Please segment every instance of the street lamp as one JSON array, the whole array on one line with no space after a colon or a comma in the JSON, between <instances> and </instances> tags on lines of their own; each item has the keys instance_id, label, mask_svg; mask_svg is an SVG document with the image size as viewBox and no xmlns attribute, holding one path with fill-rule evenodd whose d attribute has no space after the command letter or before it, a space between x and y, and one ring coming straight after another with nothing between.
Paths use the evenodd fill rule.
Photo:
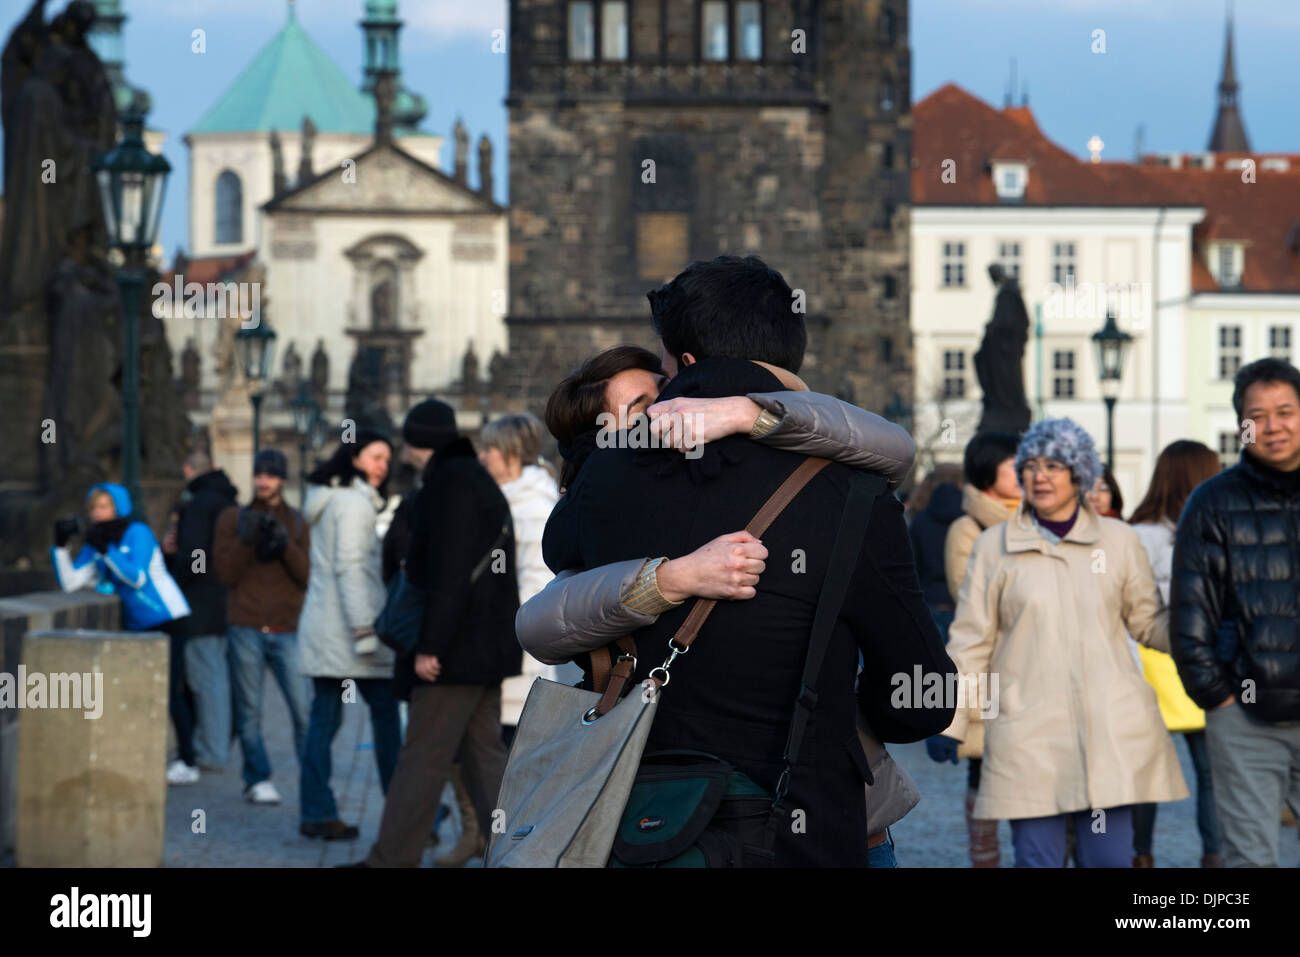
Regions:
<instances>
[{"instance_id":1,"label":"street lamp","mask_svg":"<svg viewBox=\"0 0 1300 957\"><path fill-rule=\"evenodd\" d=\"M254 409L253 430L253 453L255 457L260 449L260 415L265 383L269 380L273 361L275 333L261 318L251 329L242 327L235 337L239 347L245 377L251 387L250 398Z\"/></svg>"},{"instance_id":2,"label":"street lamp","mask_svg":"<svg viewBox=\"0 0 1300 957\"><path fill-rule=\"evenodd\" d=\"M110 151L97 157L90 166L97 182L109 247L121 250L125 263L115 271L123 310L123 425L122 478L134 502L140 508L139 359L139 317L146 273L146 254L156 241L166 183L172 167L164 157L148 152L143 141L145 111L139 98L121 115L122 139Z\"/></svg>"},{"instance_id":3,"label":"street lamp","mask_svg":"<svg viewBox=\"0 0 1300 957\"><path fill-rule=\"evenodd\" d=\"M1101 390L1107 409L1107 467L1113 470L1114 462L1114 410L1119 391L1127 349L1133 337L1118 328L1113 309L1109 309L1104 327L1091 337L1095 347Z\"/></svg>"},{"instance_id":4,"label":"street lamp","mask_svg":"<svg viewBox=\"0 0 1300 957\"><path fill-rule=\"evenodd\" d=\"M307 466L307 447L313 436L313 428L320 415L320 408L311 396L308 384L305 380L300 383L298 394L290 403L293 417L294 429L299 438L301 502L305 502Z\"/></svg>"}]
</instances>

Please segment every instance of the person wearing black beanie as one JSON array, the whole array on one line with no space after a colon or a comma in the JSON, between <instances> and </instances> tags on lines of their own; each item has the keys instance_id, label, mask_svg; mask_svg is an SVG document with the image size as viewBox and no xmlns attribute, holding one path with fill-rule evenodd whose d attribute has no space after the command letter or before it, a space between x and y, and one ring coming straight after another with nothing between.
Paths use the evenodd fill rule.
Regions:
<instances>
[{"instance_id":1,"label":"person wearing black beanie","mask_svg":"<svg viewBox=\"0 0 1300 957\"><path fill-rule=\"evenodd\" d=\"M448 404L436 399L430 398L418 403L407 413L402 430L402 436L406 444L421 449L432 449L435 453L459 436L454 411Z\"/></svg>"}]
</instances>

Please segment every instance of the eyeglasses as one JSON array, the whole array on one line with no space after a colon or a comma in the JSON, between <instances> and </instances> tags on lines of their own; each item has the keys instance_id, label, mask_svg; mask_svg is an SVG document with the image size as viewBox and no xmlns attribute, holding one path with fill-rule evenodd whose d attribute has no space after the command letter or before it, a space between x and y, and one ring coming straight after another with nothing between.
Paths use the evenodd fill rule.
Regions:
<instances>
[{"instance_id":1,"label":"eyeglasses","mask_svg":"<svg viewBox=\"0 0 1300 957\"><path fill-rule=\"evenodd\" d=\"M1023 467L1023 472L1031 475L1044 474L1053 479L1065 473L1069 472L1069 467L1055 460L1048 460L1041 465L1035 462L1026 462Z\"/></svg>"}]
</instances>

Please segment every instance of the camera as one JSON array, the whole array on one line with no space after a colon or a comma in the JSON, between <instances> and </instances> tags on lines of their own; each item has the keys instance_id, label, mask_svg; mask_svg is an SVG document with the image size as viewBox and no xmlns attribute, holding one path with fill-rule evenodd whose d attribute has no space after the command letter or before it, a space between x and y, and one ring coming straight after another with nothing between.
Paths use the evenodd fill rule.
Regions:
<instances>
[{"instance_id":1,"label":"camera","mask_svg":"<svg viewBox=\"0 0 1300 957\"><path fill-rule=\"evenodd\" d=\"M56 520L54 529L56 545L60 547L73 537L83 535L85 530L84 521L80 515L73 514Z\"/></svg>"}]
</instances>

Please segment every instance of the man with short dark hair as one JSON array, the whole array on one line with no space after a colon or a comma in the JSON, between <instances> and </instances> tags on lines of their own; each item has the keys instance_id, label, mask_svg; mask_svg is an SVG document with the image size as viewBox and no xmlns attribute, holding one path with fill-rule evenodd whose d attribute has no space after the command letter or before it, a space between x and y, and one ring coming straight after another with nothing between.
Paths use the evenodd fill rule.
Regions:
<instances>
[{"instance_id":1,"label":"man with short dark hair","mask_svg":"<svg viewBox=\"0 0 1300 957\"><path fill-rule=\"evenodd\" d=\"M784 805L794 816L777 827L774 862L782 866L867 866L868 837L863 788L873 777L855 729L858 709L881 741L911 742L942 731L953 716L953 706L891 707L892 677L922 672L943 684L954 671L919 586L900 501L884 492L875 499L842 608L837 616L814 696L801 759L793 768ZM815 612L854 471L834 462L821 470L778 516L762 537L770 556L753 599L718 604L662 692L646 751L704 751L724 759L772 796L783 778L785 744L800 685ZM550 517L543 545L551 570L591 568L643 556L679 555L743 526L806 457L733 435L710 442L692 459L671 449L637 448L622 439L592 453ZM792 291L781 275L756 257L721 257L692 265L669 284L650 294L654 324L665 345L664 370L674 376L658 399L737 396L781 389L801 364L807 335ZM632 635L638 647L632 681L638 684L667 657L668 645L692 606L665 600L652 608L658 619ZM658 561L646 563L644 593L662 599L653 577ZM865 661L854 702L859 653Z\"/></svg>"},{"instance_id":2,"label":"man with short dark hair","mask_svg":"<svg viewBox=\"0 0 1300 957\"><path fill-rule=\"evenodd\" d=\"M216 522L220 513L235 503L238 492L222 470L214 469L208 453L198 448L187 455L180 468L187 483L175 510L175 523L163 538L162 547L168 568L190 605L191 615L176 624L183 632L184 677L194 699L195 727L193 742L198 769L223 770L228 760L232 726L230 681L226 643L226 588L211 564Z\"/></svg>"},{"instance_id":3,"label":"man with short dark hair","mask_svg":"<svg viewBox=\"0 0 1300 957\"><path fill-rule=\"evenodd\" d=\"M277 449L262 449L254 459L254 501L244 508L230 507L218 519L216 538L216 570L229 587L229 661L234 693L236 726L244 757L243 772L246 799L253 804L279 804L282 798L271 780L272 771L263 740L261 725L265 673L268 665L287 703L293 727L295 751L300 757L308 721L310 693L307 681L300 672L297 627L310 573L309 526L300 513L285 502L282 495L288 472L287 458Z\"/></svg>"},{"instance_id":4,"label":"man with short dark hair","mask_svg":"<svg viewBox=\"0 0 1300 957\"><path fill-rule=\"evenodd\" d=\"M1278 866L1281 809L1288 795L1300 794L1300 569L1300 371L1282 359L1264 358L1241 368L1235 379L1233 403L1242 430L1243 450L1239 464L1200 484L1189 497L1178 523L1172 567L1171 594L1171 649L1185 690L1206 713L1206 733L1217 811L1223 832L1225 866Z\"/></svg>"}]
</instances>

